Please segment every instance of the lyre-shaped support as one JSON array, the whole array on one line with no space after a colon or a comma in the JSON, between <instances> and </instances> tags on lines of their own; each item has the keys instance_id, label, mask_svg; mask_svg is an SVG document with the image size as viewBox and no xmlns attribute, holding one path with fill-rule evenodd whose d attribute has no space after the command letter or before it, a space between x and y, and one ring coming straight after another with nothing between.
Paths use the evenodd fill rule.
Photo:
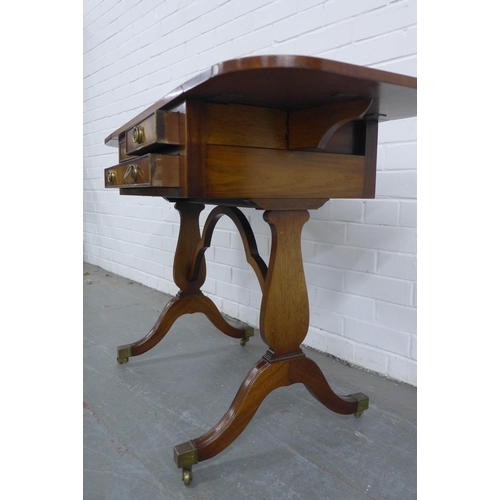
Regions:
<instances>
[{"instance_id":1,"label":"lyre-shaped support","mask_svg":"<svg viewBox=\"0 0 500 500\"><path fill-rule=\"evenodd\" d=\"M196 281L199 276L204 259L205 250L210 247L212 236L216 225L219 219L226 214L235 224L239 232L243 242L247 261L255 271L257 278L262 289L263 289L267 273L267 266L263 260L259 255L255 238L250 225L244 214L236 207L218 206L212 210L207 219L204 228L202 236L194 252L195 257L190 274L190 281Z\"/></svg>"},{"instance_id":2,"label":"lyre-shaped support","mask_svg":"<svg viewBox=\"0 0 500 500\"><path fill-rule=\"evenodd\" d=\"M187 202L177 202L175 206L180 215L180 228L173 269L174 280L180 290L178 294L165 307L154 326L145 337L133 343L124 345L118 347L117 363L122 364L128 362L129 358L147 352L160 342L181 315L196 313L202 313L221 331L230 337L239 339L242 346L255 334L252 327L238 328L227 322L211 299L203 294L200 289L206 279L206 266L204 256L204 250L199 249L208 241L209 246L215 223L219 217L225 214L225 210L220 211L214 210L206 225L203 239L200 239L199 216L205 205ZM227 211L227 213L235 222L242 235L250 262L258 272L263 283L267 267L258 254L252 231L247 221L239 210L235 209ZM195 273L191 271L194 267Z\"/></svg>"},{"instance_id":3,"label":"lyre-shaped support","mask_svg":"<svg viewBox=\"0 0 500 500\"><path fill-rule=\"evenodd\" d=\"M200 437L174 447L174 459L178 467L191 477L193 465L216 455L226 448L243 432L264 399L274 390L301 382L315 398L332 411L343 415L352 414L359 416L368 406L368 397L361 393L339 396L332 391L317 364L305 356L301 349L301 344L307 334L309 314L307 292L301 253L301 229L310 216L307 210L269 210L264 213L264 219L271 227L272 245L268 272L262 273L263 293L260 320L261 335L269 348L262 358L254 365L243 382L229 409L214 427ZM198 246L198 255L202 254L208 244L216 219L227 212L214 209L212 217L206 227L206 233ZM250 245L245 244L248 261L260 271L259 260L249 249ZM251 234L249 227L242 231L246 238Z\"/></svg>"}]
</instances>

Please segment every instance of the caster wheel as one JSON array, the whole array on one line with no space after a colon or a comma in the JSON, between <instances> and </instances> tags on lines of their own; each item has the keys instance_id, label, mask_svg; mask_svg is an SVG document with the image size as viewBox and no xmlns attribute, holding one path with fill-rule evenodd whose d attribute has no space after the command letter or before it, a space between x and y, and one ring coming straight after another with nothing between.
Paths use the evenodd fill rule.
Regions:
<instances>
[{"instance_id":1,"label":"caster wheel","mask_svg":"<svg viewBox=\"0 0 500 500\"><path fill-rule=\"evenodd\" d=\"M186 486L187 486L191 483L192 477L192 472L190 468L183 468L183 481Z\"/></svg>"},{"instance_id":2,"label":"caster wheel","mask_svg":"<svg viewBox=\"0 0 500 500\"><path fill-rule=\"evenodd\" d=\"M354 414L355 418L360 418L364 411L368 409L369 407L369 397L362 393L358 393L350 395L357 400L358 404L357 406L357 410Z\"/></svg>"},{"instance_id":3,"label":"caster wheel","mask_svg":"<svg viewBox=\"0 0 500 500\"><path fill-rule=\"evenodd\" d=\"M123 346L119 346L117 349L117 356L118 354L117 360L118 364L123 364L128 362L130 357L132 356L132 350L130 345L125 345Z\"/></svg>"},{"instance_id":4,"label":"caster wheel","mask_svg":"<svg viewBox=\"0 0 500 500\"><path fill-rule=\"evenodd\" d=\"M241 337L240 344L241 346L245 346L250 339L250 338L254 336L254 332L253 328L247 328L245 331L245 335L242 339Z\"/></svg>"}]
</instances>

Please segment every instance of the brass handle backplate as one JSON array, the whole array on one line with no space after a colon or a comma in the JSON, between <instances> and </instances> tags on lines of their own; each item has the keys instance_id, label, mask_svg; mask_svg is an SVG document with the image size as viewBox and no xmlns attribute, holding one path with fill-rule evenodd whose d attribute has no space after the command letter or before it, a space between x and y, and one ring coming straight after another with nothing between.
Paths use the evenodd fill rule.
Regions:
<instances>
[{"instance_id":1,"label":"brass handle backplate","mask_svg":"<svg viewBox=\"0 0 500 500\"><path fill-rule=\"evenodd\" d=\"M130 176L132 183L136 182L138 172L139 168L136 164L132 164L130 165L129 165L124 175L124 179L128 178Z\"/></svg>"},{"instance_id":2,"label":"brass handle backplate","mask_svg":"<svg viewBox=\"0 0 500 500\"><path fill-rule=\"evenodd\" d=\"M137 144L143 143L144 139L144 128L141 126L135 126L133 130L132 137L133 142Z\"/></svg>"},{"instance_id":3,"label":"brass handle backplate","mask_svg":"<svg viewBox=\"0 0 500 500\"><path fill-rule=\"evenodd\" d=\"M107 173L107 180L109 184L113 184L115 179L115 171L113 170L109 170Z\"/></svg>"}]
</instances>

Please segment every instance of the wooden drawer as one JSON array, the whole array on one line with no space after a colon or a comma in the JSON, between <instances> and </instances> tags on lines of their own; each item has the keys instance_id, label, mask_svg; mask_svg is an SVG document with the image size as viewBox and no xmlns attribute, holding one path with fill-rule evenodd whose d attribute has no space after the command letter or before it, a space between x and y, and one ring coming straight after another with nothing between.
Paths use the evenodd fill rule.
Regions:
<instances>
[{"instance_id":1,"label":"wooden drawer","mask_svg":"<svg viewBox=\"0 0 500 500\"><path fill-rule=\"evenodd\" d=\"M180 118L180 113L176 112L167 112L158 110L125 132L125 149L124 153L127 155L156 151L159 147L167 145L181 145L179 128Z\"/></svg>"},{"instance_id":2,"label":"wooden drawer","mask_svg":"<svg viewBox=\"0 0 500 500\"><path fill-rule=\"evenodd\" d=\"M169 187L178 188L183 187L183 183L181 173L181 156L177 155L170 155L148 154L105 169L105 187L110 188L137 187Z\"/></svg>"}]
</instances>

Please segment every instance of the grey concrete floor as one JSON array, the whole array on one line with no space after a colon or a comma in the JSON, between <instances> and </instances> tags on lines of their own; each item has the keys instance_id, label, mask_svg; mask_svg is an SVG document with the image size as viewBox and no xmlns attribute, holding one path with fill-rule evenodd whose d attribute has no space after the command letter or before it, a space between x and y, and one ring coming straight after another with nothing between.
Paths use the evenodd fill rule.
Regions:
<instances>
[{"instance_id":1,"label":"grey concrete floor","mask_svg":"<svg viewBox=\"0 0 500 500\"><path fill-rule=\"evenodd\" d=\"M302 385L278 389L267 397L244 432L225 450L215 457L194 466L192 483L186 487L173 459L173 447L203 434L219 421L230 405L241 383L252 366L267 349L257 333L245 347L215 329L202 314L180 317L167 335L154 349L121 365L116 364L116 346L139 340L149 331L170 297L166 295L88 264L83 265L83 321L84 343L83 432L84 500L227 499L254 499L258 500L299 499L363 500L370 499L413 500L417 498L416 463L416 389L356 368L349 367L321 353L305 348L304 352L319 365L333 390L339 394L363 392L370 397L370 408L358 419L333 413L312 397Z\"/></svg>"}]
</instances>

